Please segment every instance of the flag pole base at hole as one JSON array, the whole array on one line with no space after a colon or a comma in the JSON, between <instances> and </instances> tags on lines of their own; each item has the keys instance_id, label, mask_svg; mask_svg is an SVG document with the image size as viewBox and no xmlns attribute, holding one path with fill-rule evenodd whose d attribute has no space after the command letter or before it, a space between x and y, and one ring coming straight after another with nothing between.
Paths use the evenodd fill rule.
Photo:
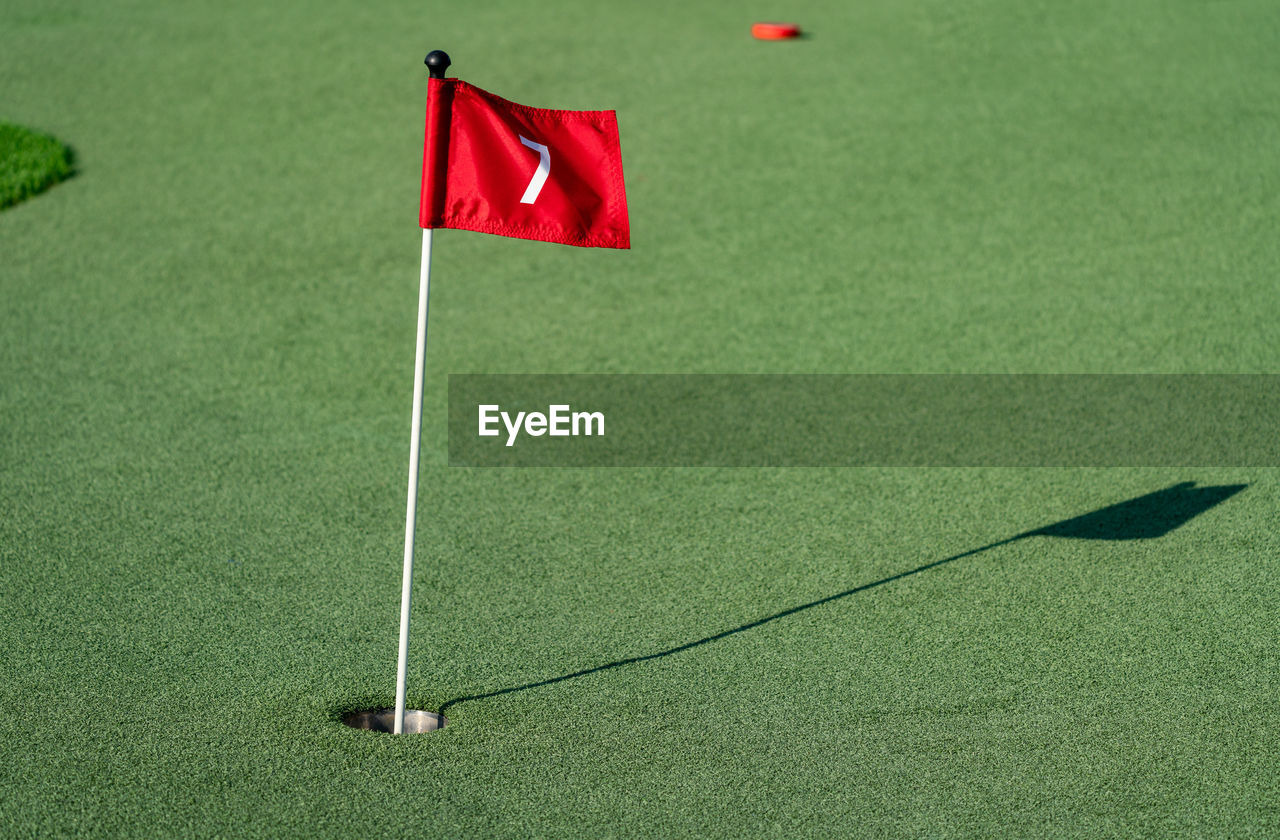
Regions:
<instances>
[{"instance_id":1,"label":"flag pole base at hole","mask_svg":"<svg viewBox=\"0 0 1280 840\"><path fill-rule=\"evenodd\" d=\"M358 711L347 714L341 719L345 725L357 729L391 734L394 730L395 716L395 708L385 709ZM423 710L406 710L404 720L404 734L419 734L431 732L444 728L448 722L444 716Z\"/></svg>"}]
</instances>

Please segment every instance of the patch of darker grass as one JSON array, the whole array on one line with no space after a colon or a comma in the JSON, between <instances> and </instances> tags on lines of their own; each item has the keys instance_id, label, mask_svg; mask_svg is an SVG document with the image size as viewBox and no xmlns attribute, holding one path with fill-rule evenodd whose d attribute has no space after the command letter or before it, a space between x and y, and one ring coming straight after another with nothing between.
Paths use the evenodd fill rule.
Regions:
<instances>
[{"instance_id":1,"label":"patch of darker grass","mask_svg":"<svg viewBox=\"0 0 1280 840\"><path fill-rule=\"evenodd\" d=\"M54 138L16 125L0 122L0 210L21 202L70 177L74 172L74 155L72 150Z\"/></svg>"}]
</instances>

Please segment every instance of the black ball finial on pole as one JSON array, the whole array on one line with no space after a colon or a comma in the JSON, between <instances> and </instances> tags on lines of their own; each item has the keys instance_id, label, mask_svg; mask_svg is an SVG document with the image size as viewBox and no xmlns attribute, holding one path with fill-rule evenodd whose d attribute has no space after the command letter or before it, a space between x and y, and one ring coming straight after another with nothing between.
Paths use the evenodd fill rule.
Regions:
<instances>
[{"instance_id":1,"label":"black ball finial on pole","mask_svg":"<svg viewBox=\"0 0 1280 840\"><path fill-rule=\"evenodd\" d=\"M447 53L441 50L433 50L427 54L424 62L429 69L430 77L436 79L444 79L447 68L451 65L451 61Z\"/></svg>"}]
</instances>

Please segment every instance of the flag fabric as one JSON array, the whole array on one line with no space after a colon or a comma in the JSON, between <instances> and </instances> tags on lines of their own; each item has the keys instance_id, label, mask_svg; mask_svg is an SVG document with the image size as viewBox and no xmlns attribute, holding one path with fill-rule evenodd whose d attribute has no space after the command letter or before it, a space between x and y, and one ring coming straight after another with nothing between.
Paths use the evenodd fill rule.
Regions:
<instances>
[{"instance_id":1,"label":"flag fabric","mask_svg":"<svg viewBox=\"0 0 1280 840\"><path fill-rule=\"evenodd\" d=\"M429 79L420 220L422 228L453 228L586 247L630 248L629 227L617 123L615 111L576 111L533 108L511 102L457 79Z\"/></svg>"}]
</instances>

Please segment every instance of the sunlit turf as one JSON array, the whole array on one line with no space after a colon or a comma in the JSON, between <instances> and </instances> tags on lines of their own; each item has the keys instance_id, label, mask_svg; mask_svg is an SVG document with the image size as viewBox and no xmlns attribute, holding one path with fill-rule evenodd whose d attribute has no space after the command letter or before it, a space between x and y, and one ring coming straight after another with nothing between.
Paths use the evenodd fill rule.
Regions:
<instances>
[{"instance_id":1,"label":"sunlit turf","mask_svg":"<svg viewBox=\"0 0 1280 840\"><path fill-rule=\"evenodd\" d=\"M0 114L75 146L77 177L0 217L0 837L1264 837L1280 835L1280 623L1275 468L1202 465L1183 469L464 469L445 466L447 373L1276 372L1279 368L1280 48L1275 3L800 2L776 12L727 3L256 3L140 3L0 4ZM633 249L590 251L446 230L435 239L409 704L449 715L445 731L401 740L344 728L341 713L393 701L419 254L417 214L427 50L448 49L457 76L528 106L618 110ZM1169 530L1135 528L1125 540L1061 522L1186 483L1238 489ZM752 41L751 21L786 14L812 35L794 43Z\"/></svg>"}]
</instances>

